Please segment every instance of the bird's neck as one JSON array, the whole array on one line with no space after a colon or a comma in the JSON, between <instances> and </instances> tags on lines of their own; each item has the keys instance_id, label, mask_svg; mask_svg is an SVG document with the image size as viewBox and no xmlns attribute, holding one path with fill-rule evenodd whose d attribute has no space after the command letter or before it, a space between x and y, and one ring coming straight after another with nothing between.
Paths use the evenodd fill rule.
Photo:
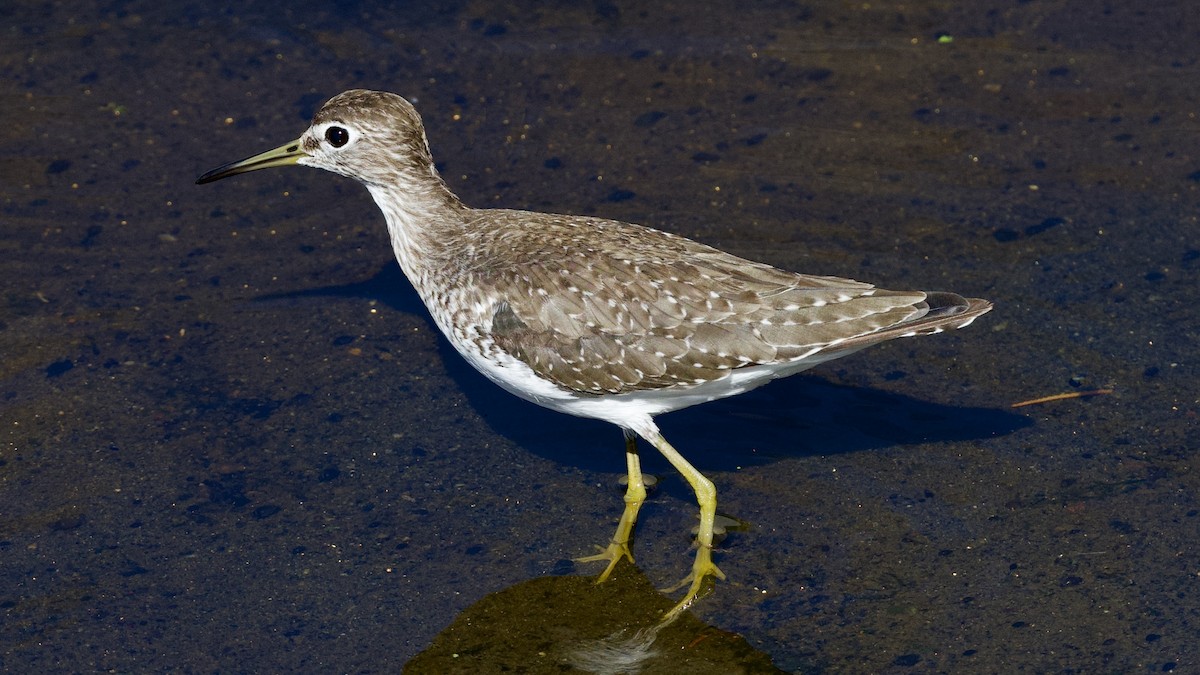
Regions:
<instances>
[{"instance_id":1,"label":"bird's neck","mask_svg":"<svg viewBox=\"0 0 1200 675\"><path fill-rule=\"evenodd\" d=\"M409 279L419 287L430 274L436 274L436 267L449 253L448 248L457 238L469 210L435 174L433 181L423 181L418 184L409 183L401 187L367 184L368 189L385 217L391 242L397 259Z\"/></svg>"}]
</instances>

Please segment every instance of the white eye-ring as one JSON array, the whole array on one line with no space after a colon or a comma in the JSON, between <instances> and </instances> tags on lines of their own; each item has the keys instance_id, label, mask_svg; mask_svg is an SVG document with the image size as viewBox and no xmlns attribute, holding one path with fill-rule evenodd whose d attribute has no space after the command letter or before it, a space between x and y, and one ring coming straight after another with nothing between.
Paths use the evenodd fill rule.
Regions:
<instances>
[{"instance_id":1,"label":"white eye-ring","mask_svg":"<svg viewBox=\"0 0 1200 675\"><path fill-rule=\"evenodd\" d=\"M328 145L335 149L344 147L356 139L357 133L348 127L337 123L329 123L319 135Z\"/></svg>"}]
</instances>

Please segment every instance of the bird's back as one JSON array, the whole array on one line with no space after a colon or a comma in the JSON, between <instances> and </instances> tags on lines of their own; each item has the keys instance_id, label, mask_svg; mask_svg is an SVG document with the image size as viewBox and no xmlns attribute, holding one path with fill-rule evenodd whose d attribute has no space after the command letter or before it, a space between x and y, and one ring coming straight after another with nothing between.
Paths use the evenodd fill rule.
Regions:
<instances>
[{"instance_id":1,"label":"bird's back","mask_svg":"<svg viewBox=\"0 0 1200 675\"><path fill-rule=\"evenodd\" d=\"M884 290L853 280L793 273L734 256L683 237L617 221L506 210L474 210L460 231L441 238L447 249L440 268L447 286L459 289L453 305L474 317L447 318L446 324L474 326L495 348L528 366L538 376L579 395L618 394L665 388L686 388L728 377L738 369L776 365L781 370L799 370L806 359L823 360L910 332L936 332L940 327L966 323L990 307L949 294L937 294L933 315L925 292Z\"/></svg>"}]
</instances>

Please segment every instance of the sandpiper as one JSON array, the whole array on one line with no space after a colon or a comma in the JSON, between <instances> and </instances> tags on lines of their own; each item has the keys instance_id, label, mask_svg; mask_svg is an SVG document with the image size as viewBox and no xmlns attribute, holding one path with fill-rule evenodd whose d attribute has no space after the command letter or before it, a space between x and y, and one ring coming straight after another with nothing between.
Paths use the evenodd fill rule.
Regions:
<instances>
[{"instance_id":1,"label":"sandpiper","mask_svg":"<svg viewBox=\"0 0 1200 675\"><path fill-rule=\"evenodd\" d=\"M463 204L447 187L435 168L420 116L406 99L384 91L350 90L331 98L315 115L310 126L296 141L203 174L197 184L260 169L295 164L322 168L363 183L384 214L396 258L447 339L470 364L501 387L522 398L560 412L605 420L621 427L625 436L628 477L624 511L611 542L583 560L608 561L598 581L606 579L622 557L633 560L629 546L638 511L646 495L636 447L637 435L653 445L690 483L699 505L700 521L692 570L675 588L689 586L685 595L663 619L669 621L691 606L709 576L725 577L712 559L715 486L665 440L652 418L659 414L737 394L883 341L965 327L993 306L987 301L943 292L893 291L849 279L793 273L741 258L667 232L613 220L512 210L474 209Z\"/></svg>"}]
</instances>

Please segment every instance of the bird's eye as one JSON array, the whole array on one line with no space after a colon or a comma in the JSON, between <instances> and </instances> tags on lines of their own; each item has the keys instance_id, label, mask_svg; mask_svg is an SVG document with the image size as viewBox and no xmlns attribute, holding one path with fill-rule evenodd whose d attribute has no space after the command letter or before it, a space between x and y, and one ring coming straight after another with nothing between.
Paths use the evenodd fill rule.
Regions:
<instances>
[{"instance_id":1,"label":"bird's eye","mask_svg":"<svg viewBox=\"0 0 1200 675\"><path fill-rule=\"evenodd\" d=\"M325 138L334 148L339 148L345 145L349 140L349 133L345 128L334 126L328 128L325 133Z\"/></svg>"}]
</instances>

